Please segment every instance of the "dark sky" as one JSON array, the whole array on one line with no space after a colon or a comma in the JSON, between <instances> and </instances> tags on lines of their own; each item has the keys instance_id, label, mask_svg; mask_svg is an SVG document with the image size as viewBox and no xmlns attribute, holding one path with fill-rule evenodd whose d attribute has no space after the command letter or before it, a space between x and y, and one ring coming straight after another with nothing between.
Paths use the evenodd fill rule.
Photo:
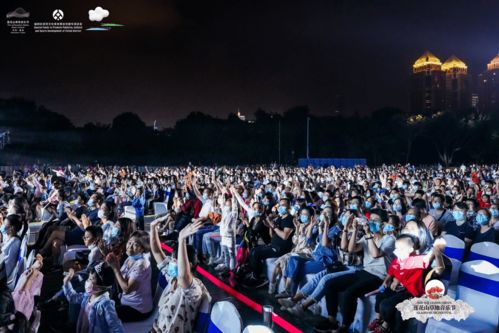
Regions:
<instances>
[{"instance_id":1,"label":"dark sky","mask_svg":"<svg viewBox=\"0 0 499 333\"><path fill-rule=\"evenodd\" d=\"M59 1L9 2L8 6L2 3L2 43L0 49L0 97L19 96L32 99L52 110L67 115L77 126L89 121L108 123L120 112L136 112L150 125L156 118L161 126L169 126L192 111L200 111L222 117L239 109L246 114L251 114L260 107L277 113L297 105L308 105L313 113L319 115L331 114L338 96L342 96L347 114L357 109L362 115L382 106L394 106L407 109L409 78L412 63L427 48L443 61L454 53L468 64L472 75L476 76L499 50L499 1L491 0L386 1L368 0L322 1L318 0L216 1L201 0L81 1ZM5 30L5 14L19 6L31 12L31 21L51 21L51 12L58 7L65 12L65 21L81 21L88 25L87 11L99 5L110 11L110 16L104 21L126 24L123 28L105 32L83 32L79 34L49 34L9 35Z\"/></svg>"}]
</instances>

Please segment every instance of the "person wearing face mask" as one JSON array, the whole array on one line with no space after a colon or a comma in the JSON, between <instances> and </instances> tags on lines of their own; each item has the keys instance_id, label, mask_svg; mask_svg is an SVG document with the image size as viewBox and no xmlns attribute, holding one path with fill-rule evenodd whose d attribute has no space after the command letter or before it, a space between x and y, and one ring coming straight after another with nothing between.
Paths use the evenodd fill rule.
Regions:
<instances>
[{"instance_id":1,"label":"person wearing face mask","mask_svg":"<svg viewBox=\"0 0 499 333\"><path fill-rule=\"evenodd\" d=\"M392 205L392 211L401 218L403 218L406 213L406 207L405 202L401 199L403 198L398 198L396 199L395 199Z\"/></svg>"},{"instance_id":2,"label":"person wearing face mask","mask_svg":"<svg viewBox=\"0 0 499 333\"><path fill-rule=\"evenodd\" d=\"M490 225L494 227L494 229L499 230L499 205L497 204L492 204L490 210L491 216L491 220Z\"/></svg>"},{"instance_id":3,"label":"person wearing face mask","mask_svg":"<svg viewBox=\"0 0 499 333\"><path fill-rule=\"evenodd\" d=\"M158 303L158 315L154 321L151 333L164 333L173 332L184 333L196 331L202 332L206 330L209 319L211 296L201 280L195 277L195 271L197 264L197 257L194 247L187 245L187 238L203 226L201 221L191 223L179 232L178 245L174 247L171 256L167 256L162 248L158 233L158 228L161 222L161 217L151 223L151 234L150 241L151 253L158 264L158 268L168 281L167 287L163 292Z\"/></svg>"},{"instance_id":4,"label":"person wearing face mask","mask_svg":"<svg viewBox=\"0 0 499 333\"><path fill-rule=\"evenodd\" d=\"M453 221L455 220L451 211L447 210L444 206L445 198L443 195L439 194L434 194L431 203L431 209L429 210L429 214L433 216L433 217L440 225L445 226L449 221Z\"/></svg>"},{"instance_id":5,"label":"person wearing face mask","mask_svg":"<svg viewBox=\"0 0 499 333\"><path fill-rule=\"evenodd\" d=\"M437 237L442 232L439 228L436 219L432 215L428 214L426 202L422 199L414 199L411 204L413 208L409 209L408 213L406 215L404 223L408 222L410 219L408 221L407 215L414 215L416 218L416 220L421 220L426 226L433 236L433 237Z\"/></svg>"},{"instance_id":6,"label":"person wearing face mask","mask_svg":"<svg viewBox=\"0 0 499 333\"><path fill-rule=\"evenodd\" d=\"M222 261L216 266L215 270L220 272L222 274L234 270L235 266L236 227L238 216L238 211L237 200L233 192L237 192L233 186L230 190L232 196L230 199L226 199L222 211L222 218L220 223L221 249L221 253Z\"/></svg>"},{"instance_id":7,"label":"person wearing face mask","mask_svg":"<svg viewBox=\"0 0 499 333\"><path fill-rule=\"evenodd\" d=\"M114 301L110 299L109 291L114 283L114 275L112 269L105 263L98 264L91 270L88 278L85 283L85 292L78 292L74 290L70 281L73 277L75 273L73 269L69 269L69 274L63 279L63 289L66 297L70 304L81 304L81 309L78 318L76 329L76 333L124 333L124 328L122 323L117 314Z\"/></svg>"},{"instance_id":8,"label":"person wearing face mask","mask_svg":"<svg viewBox=\"0 0 499 333\"><path fill-rule=\"evenodd\" d=\"M289 266L289 261L295 256L307 260L311 259L311 254L313 249L310 241L313 229L317 222L313 216L313 211L309 208L303 208L295 218L296 233L293 236L293 242L294 246L291 251L279 257L274 264L274 268L269 286L268 292L271 296L275 293L278 279L282 276L285 280L285 291L277 295L276 298L290 297L292 284L294 279L291 278L295 269L291 268L293 272L287 271ZM294 268L298 265L294 264Z\"/></svg>"},{"instance_id":9,"label":"person wearing face mask","mask_svg":"<svg viewBox=\"0 0 499 333\"><path fill-rule=\"evenodd\" d=\"M102 238L103 234L102 228L95 226L90 226L85 229L85 233L83 237L84 243L90 251L88 254L88 262L87 266L83 270L76 272L71 282L73 286L78 289L83 281L87 279L91 268L103 261L103 255L98 246L99 243ZM40 304L41 309L46 309L55 306L59 306L60 304L59 300L64 296L64 292L61 288L61 290L55 294L50 298ZM76 318L73 318L73 322L75 322Z\"/></svg>"},{"instance_id":10,"label":"person wearing face mask","mask_svg":"<svg viewBox=\"0 0 499 333\"><path fill-rule=\"evenodd\" d=\"M196 219L198 218L203 205L201 201L193 194L189 190L185 190L183 197L183 202L180 206L179 210L176 212L175 221L174 231L169 238L174 239L178 236L178 232L188 224L192 219ZM176 197L179 194L176 191L175 195L174 200L180 200L180 198Z\"/></svg>"},{"instance_id":11,"label":"person wearing face mask","mask_svg":"<svg viewBox=\"0 0 499 333\"><path fill-rule=\"evenodd\" d=\"M326 291L325 287L328 281L339 276L353 273L357 268L350 263L356 261L348 257L338 255L334 248L333 244L339 230L337 226L334 222L335 218L332 209L327 209L323 214L321 230L318 239L321 243L317 245L312 254L313 261L321 263L326 267L317 273L304 285L300 289L293 297L278 299L278 302L289 312L294 315L299 317L303 316L304 311L320 301L324 296ZM348 230L351 223L349 222L342 232L342 245L339 249L343 248L346 252ZM352 214L350 221L355 218ZM333 216L332 221L328 216Z\"/></svg>"},{"instance_id":12,"label":"person wearing face mask","mask_svg":"<svg viewBox=\"0 0 499 333\"><path fill-rule=\"evenodd\" d=\"M87 202L87 207L88 211L86 215L87 215L88 219L93 223L95 223L99 221L98 213L101 206L104 201L102 196L101 194L96 192L92 194Z\"/></svg>"},{"instance_id":13,"label":"person wearing face mask","mask_svg":"<svg viewBox=\"0 0 499 333\"><path fill-rule=\"evenodd\" d=\"M113 207L111 203L104 202L100 207L98 213L98 217L100 220L100 225L103 231L103 240L105 245L107 246L111 245L111 243L115 242L119 235L120 230L119 229L119 225L111 220L113 215L112 211Z\"/></svg>"},{"instance_id":14,"label":"person wearing face mask","mask_svg":"<svg viewBox=\"0 0 499 333\"><path fill-rule=\"evenodd\" d=\"M133 197L131 205L135 208L136 218L137 230L144 230L144 213L146 201L145 196L145 192L144 187L139 187Z\"/></svg>"},{"instance_id":15,"label":"person wearing face mask","mask_svg":"<svg viewBox=\"0 0 499 333\"><path fill-rule=\"evenodd\" d=\"M0 266L2 267L0 274L0 279L7 279L8 286L12 291L15 286L16 279L12 278L13 272L17 262L21 245L21 240L18 233L22 226L21 218L17 215L10 215L5 218L0 226L0 231L2 240L0 252L1 256Z\"/></svg>"},{"instance_id":16,"label":"person wearing face mask","mask_svg":"<svg viewBox=\"0 0 499 333\"><path fill-rule=\"evenodd\" d=\"M244 284L250 287L260 287L268 283L268 281L260 279L260 274L262 271L263 261L268 258L280 257L291 250L293 245L292 238L295 230L295 226L293 222L293 218L289 213L290 204L289 199L281 199L277 208L277 215L269 215L263 223L270 229L271 237L271 241L270 245L262 245L254 247L249 254L249 264L251 268L251 272L245 280Z\"/></svg>"},{"instance_id":17,"label":"person wearing face mask","mask_svg":"<svg viewBox=\"0 0 499 333\"><path fill-rule=\"evenodd\" d=\"M194 240L193 244L197 252L200 261L204 260L203 256L202 247L202 243L204 234L216 231L218 232L219 226L215 224L213 220L210 220L210 215L215 212L215 207L216 203L213 202L213 197L214 193L213 189L206 187L203 191L203 193L200 192L197 186L197 178L193 179L192 187L194 192L198 198L203 204L201 210L197 219L193 219L192 222L197 222L199 221L204 223L204 226L199 230L198 230L194 236Z\"/></svg>"},{"instance_id":18,"label":"person wearing face mask","mask_svg":"<svg viewBox=\"0 0 499 333\"><path fill-rule=\"evenodd\" d=\"M491 212L487 209L480 209L476 216L476 221L480 228L475 231L471 244L483 242L491 242L499 244L499 231L493 228L491 222Z\"/></svg>"},{"instance_id":19,"label":"person wearing face mask","mask_svg":"<svg viewBox=\"0 0 499 333\"><path fill-rule=\"evenodd\" d=\"M407 329L407 321L402 320L400 313L395 306L407 299L414 297L420 297L425 294L423 283L425 270L430 267L431 263L436 260L436 273L441 274L444 269L444 264L442 256L443 248L443 244L435 243L431 252L425 255L417 255L415 251L418 246L417 238L409 234L402 234L396 238L394 253L396 257L390 265L385 278L376 297L375 309L379 316L374 321L370 323L368 329L377 333L392 332L405 332Z\"/></svg>"},{"instance_id":20,"label":"person wearing face mask","mask_svg":"<svg viewBox=\"0 0 499 333\"><path fill-rule=\"evenodd\" d=\"M387 267L393 258L393 252L395 245L395 237L389 234L385 235L382 234L382 221L387 219L385 211L377 210L371 213L371 217L368 223L364 223L359 219L354 219L353 224L354 231L349 241L348 250L351 254L363 250L364 252L364 262L363 269L349 274L336 277L327 281L326 286L326 297L328 313L328 319L316 325L315 329L319 331L326 330L339 330L339 332L347 332L354 319L358 298L375 289L382 283L386 275L386 271ZM343 320L341 324L337 321L336 317L338 310L339 292L344 292L343 302L341 308ZM365 234L358 242L356 234L362 229Z\"/></svg>"},{"instance_id":21,"label":"person wearing face mask","mask_svg":"<svg viewBox=\"0 0 499 333\"><path fill-rule=\"evenodd\" d=\"M478 211L479 207L478 201L472 198L467 198L465 203L468 207L467 213L466 214L468 222L475 228L473 229L477 229L480 227L479 226L476 222L476 212Z\"/></svg>"},{"instance_id":22,"label":"person wearing face mask","mask_svg":"<svg viewBox=\"0 0 499 333\"><path fill-rule=\"evenodd\" d=\"M375 208L376 204L376 202L373 196L371 196L367 198L364 203L364 210L366 211L366 215L369 219L369 215L368 217L367 214L370 210Z\"/></svg>"},{"instance_id":23,"label":"person wearing face mask","mask_svg":"<svg viewBox=\"0 0 499 333\"><path fill-rule=\"evenodd\" d=\"M454 221L451 221L444 225L443 234L450 234L455 236L464 241L468 246L471 242L474 234L474 229L472 225L468 222L467 217L467 213L468 207L465 203L459 202L454 205L453 210Z\"/></svg>"},{"instance_id":24,"label":"person wearing face mask","mask_svg":"<svg viewBox=\"0 0 499 333\"><path fill-rule=\"evenodd\" d=\"M120 269L119 264L119 260L115 255L111 253L106 256L106 261L113 270L116 280L122 292L119 305L117 305L116 310L120 319L125 322L132 321L139 321L148 318L153 308L151 282L152 269L148 257L144 255L149 249L149 242L147 233L140 231L136 231L131 235L126 247L126 253L128 257Z\"/></svg>"},{"instance_id":25,"label":"person wearing face mask","mask_svg":"<svg viewBox=\"0 0 499 333\"><path fill-rule=\"evenodd\" d=\"M264 205L257 201L253 202L252 206L246 205L244 203L241 199L239 195L235 192L235 196L239 204L247 214L249 218L245 219L243 217L244 229L244 235L243 240L248 240L243 242L246 247L248 251L252 248L257 246L261 240L264 244L269 244L271 240L270 233L268 227L264 223L267 214L266 213Z\"/></svg>"}]
</instances>

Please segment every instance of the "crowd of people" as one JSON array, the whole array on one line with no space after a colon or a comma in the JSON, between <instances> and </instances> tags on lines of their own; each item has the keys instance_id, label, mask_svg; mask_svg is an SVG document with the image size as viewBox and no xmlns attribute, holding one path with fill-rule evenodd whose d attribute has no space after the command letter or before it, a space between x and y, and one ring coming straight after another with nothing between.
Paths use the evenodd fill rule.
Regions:
<instances>
[{"instance_id":1,"label":"crowd of people","mask_svg":"<svg viewBox=\"0 0 499 333\"><path fill-rule=\"evenodd\" d=\"M358 298L370 293L376 294L376 320L369 324L369 330L379 333L406 331L407 325L394 306L405 299L424 295L424 280L438 278L451 269L451 261L446 257L443 235L450 234L464 241L468 250L472 244L485 241L499 243L499 166L417 167L407 165L394 165L375 168L307 168L268 166L236 167L171 167L153 168L82 166L22 168L11 173L0 172L0 292L0 331L27 331L40 320L35 314L64 304L69 325L78 333L124 332L123 322L140 321L155 315L150 332L202 332L207 326L212 296L194 271L198 263L210 267L235 288L266 288L269 295L276 298L284 311L300 316L325 297L329 316L315 326L318 332L347 332L354 319ZM23 239L29 235L30 222L43 222L37 241L29 247L37 254L35 262L24 273L15 271ZM46 299L40 299L44 274L64 274L60 290ZM145 231L144 216L153 214L156 202L166 203L167 213L156 217ZM275 258L271 279L267 280L263 268L268 258ZM62 260L65 248L80 245L72 260ZM157 286L164 280L158 303L154 302ZM127 205L134 208L134 217L130 218L125 212ZM173 253L167 253L161 243L172 245ZM285 290L277 288L282 279ZM305 276L310 274L314 277L305 282ZM341 310L341 322L336 319Z\"/></svg>"}]
</instances>

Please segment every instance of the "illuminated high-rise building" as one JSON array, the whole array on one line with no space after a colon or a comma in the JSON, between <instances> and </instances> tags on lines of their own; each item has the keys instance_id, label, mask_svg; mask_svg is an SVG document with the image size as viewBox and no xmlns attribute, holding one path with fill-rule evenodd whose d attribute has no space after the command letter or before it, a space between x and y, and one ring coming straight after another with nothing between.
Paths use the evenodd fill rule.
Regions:
<instances>
[{"instance_id":1,"label":"illuminated high-rise building","mask_svg":"<svg viewBox=\"0 0 499 333\"><path fill-rule=\"evenodd\" d=\"M499 53L487 65L487 70L480 74L478 78L479 98L479 108L480 112L488 112L495 111L499 110Z\"/></svg>"},{"instance_id":2,"label":"illuminated high-rise building","mask_svg":"<svg viewBox=\"0 0 499 333\"><path fill-rule=\"evenodd\" d=\"M413 65L413 70L411 86L411 113L429 115L445 109L445 76L440 59L428 51L426 51L422 56L417 59Z\"/></svg>"},{"instance_id":3,"label":"illuminated high-rise building","mask_svg":"<svg viewBox=\"0 0 499 333\"><path fill-rule=\"evenodd\" d=\"M452 56L442 64L441 68L445 73L445 110L459 110L466 109L471 107L471 95L469 87L468 69L465 63L455 56Z\"/></svg>"}]
</instances>

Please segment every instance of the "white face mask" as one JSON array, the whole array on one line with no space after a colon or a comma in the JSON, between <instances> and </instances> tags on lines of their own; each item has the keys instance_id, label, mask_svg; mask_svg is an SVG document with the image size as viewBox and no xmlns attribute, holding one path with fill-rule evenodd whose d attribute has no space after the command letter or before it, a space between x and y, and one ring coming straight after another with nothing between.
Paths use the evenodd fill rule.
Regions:
<instances>
[{"instance_id":1,"label":"white face mask","mask_svg":"<svg viewBox=\"0 0 499 333\"><path fill-rule=\"evenodd\" d=\"M99 209L98 212L98 217L99 219L103 219L105 217L104 212L102 209Z\"/></svg>"}]
</instances>

